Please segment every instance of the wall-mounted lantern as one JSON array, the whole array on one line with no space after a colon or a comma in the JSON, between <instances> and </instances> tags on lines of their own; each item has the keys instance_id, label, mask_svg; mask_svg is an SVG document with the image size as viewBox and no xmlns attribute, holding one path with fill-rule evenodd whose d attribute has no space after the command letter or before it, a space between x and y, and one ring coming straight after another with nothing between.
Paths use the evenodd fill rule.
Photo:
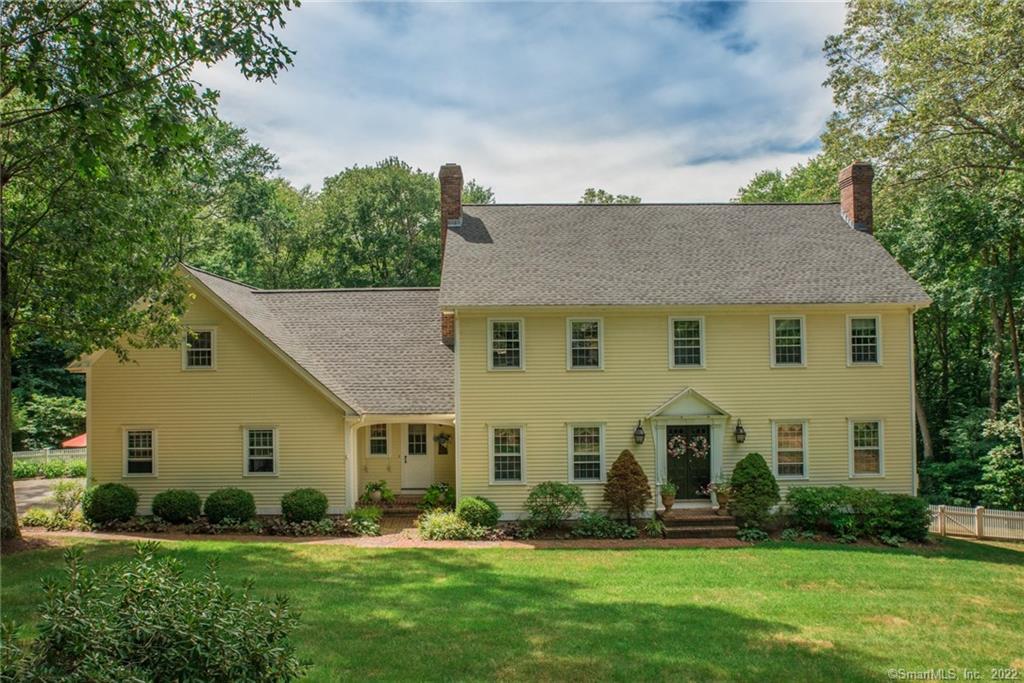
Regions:
<instances>
[{"instance_id":1,"label":"wall-mounted lantern","mask_svg":"<svg viewBox=\"0 0 1024 683\"><path fill-rule=\"evenodd\" d=\"M746 439L746 431L742 425L742 421L738 419L734 432L734 436L737 443L740 444L744 443Z\"/></svg>"},{"instance_id":2,"label":"wall-mounted lantern","mask_svg":"<svg viewBox=\"0 0 1024 683\"><path fill-rule=\"evenodd\" d=\"M634 442L638 445L642 445L645 440L645 432L642 426L642 420L638 420L638 423L633 433Z\"/></svg>"}]
</instances>

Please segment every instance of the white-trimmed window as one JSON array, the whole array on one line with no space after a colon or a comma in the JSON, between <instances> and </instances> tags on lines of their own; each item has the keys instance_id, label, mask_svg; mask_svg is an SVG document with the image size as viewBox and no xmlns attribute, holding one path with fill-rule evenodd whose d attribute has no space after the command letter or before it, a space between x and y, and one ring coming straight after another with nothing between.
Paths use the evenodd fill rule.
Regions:
<instances>
[{"instance_id":1,"label":"white-trimmed window","mask_svg":"<svg viewBox=\"0 0 1024 683\"><path fill-rule=\"evenodd\" d=\"M388 457L388 424L374 424L369 427L369 455L380 457Z\"/></svg>"},{"instance_id":2,"label":"white-trimmed window","mask_svg":"<svg viewBox=\"0 0 1024 683\"><path fill-rule=\"evenodd\" d=\"M773 463L776 476L781 479L802 479L807 478L807 422L798 420L780 420L772 422L773 436Z\"/></svg>"},{"instance_id":3,"label":"white-trimmed window","mask_svg":"<svg viewBox=\"0 0 1024 683\"><path fill-rule=\"evenodd\" d=\"M883 449L884 436L882 422L876 419L868 420L851 420L849 421L850 457L850 470L851 476L881 476L884 472Z\"/></svg>"},{"instance_id":4,"label":"white-trimmed window","mask_svg":"<svg viewBox=\"0 0 1024 683\"><path fill-rule=\"evenodd\" d=\"M574 424L568 426L568 437L570 481L577 483L596 482L603 482L605 473L604 462L604 426L600 424Z\"/></svg>"},{"instance_id":5,"label":"white-trimmed window","mask_svg":"<svg viewBox=\"0 0 1024 683\"><path fill-rule=\"evenodd\" d=\"M272 427L245 427L243 431L243 444L245 457L244 474L249 475L275 475L277 471L277 429Z\"/></svg>"},{"instance_id":6,"label":"white-trimmed window","mask_svg":"<svg viewBox=\"0 0 1024 683\"><path fill-rule=\"evenodd\" d=\"M150 428L126 428L123 432L123 440L124 462L123 473L125 477L144 476L156 476L157 439L155 430Z\"/></svg>"},{"instance_id":7,"label":"white-trimmed window","mask_svg":"<svg viewBox=\"0 0 1024 683\"><path fill-rule=\"evenodd\" d=\"M690 318L669 318L670 347L670 368L704 368L704 320L701 316Z\"/></svg>"},{"instance_id":8,"label":"white-trimmed window","mask_svg":"<svg viewBox=\"0 0 1024 683\"><path fill-rule=\"evenodd\" d=\"M847 316L848 363L852 365L876 365L881 363L881 337L880 320L878 316Z\"/></svg>"},{"instance_id":9,"label":"white-trimmed window","mask_svg":"<svg viewBox=\"0 0 1024 683\"><path fill-rule=\"evenodd\" d=\"M488 367L492 370L519 370L524 368L524 347L523 338L524 324L522 319L490 319L488 323Z\"/></svg>"},{"instance_id":10,"label":"white-trimmed window","mask_svg":"<svg viewBox=\"0 0 1024 683\"><path fill-rule=\"evenodd\" d=\"M603 325L601 319L591 319L569 318L567 322L567 360L569 369L601 369L603 364L603 352L602 348L603 340Z\"/></svg>"},{"instance_id":11,"label":"white-trimmed window","mask_svg":"<svg viewBox=\"0 0 1024 683\"><path fill-rule=\"evenodd\" d=\"M426 455L428 451L427 444L427 426L424 424L409 424L407 427L407 454L412 455Z\"/></svg>"},{"instance_id":12,"label":"white-trimmed window","mask_svg":"<svg viewBox=\"0 0 1024 683\"><path fill-rule=\"evenodd\" d=\"M525 463L525 450L523 442L523 428L519 426L495 426L490 428L491 483L498 484L507 483L520 484L526 482Z\"/></svg>"},{"instance_id":13,"label":"white-trimmed window","mask_svg":"<svg viewBox=\"0 0 1024 683\"><path fill-rule=\"evenodd\" d=\"M210 370L215 369L216 330L212 327L188 327L185 331L185 337L182 354L183 368L191 370Z\"/></svg>"},{"instance_id":14,"label":"white-trimmed window","mask_svg":"<svg viewBox=\"0 0 1024 683\"><path fill-rule=\"evenodd\" d=\"M771 366L776 367L799 367L805 365L805 321L803 316L771 316Z\"/></svg>"}]
</instances>

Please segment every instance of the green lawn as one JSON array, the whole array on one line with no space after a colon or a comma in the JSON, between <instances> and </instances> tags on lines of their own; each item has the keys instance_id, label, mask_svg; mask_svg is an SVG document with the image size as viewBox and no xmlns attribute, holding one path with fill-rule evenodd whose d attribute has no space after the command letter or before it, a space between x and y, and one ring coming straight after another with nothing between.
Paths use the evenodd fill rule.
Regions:
<instances>
[{"instance_id":1,"label":"green lawn","mask_svg":"<svg viewBox=\"0 0 1024 683\"><path fill-rule=\"evenodd\" d=\"M604 550L368 550L337 546L196 541L164 544L197 573L208 559L218 558L224 578L234 583L253 575L260 593L287 592L304 612L297 637L302 657L312 663L310 679L613 679L643 681L681 679L884 680L887 669L974 668L987 680L991 667L1024 666L1024 546L986 545L948 540L925 552L773 543L742 549ZM23 552L2 559L2 617L32 622L41 576L59 571L61 550ZM129 543L87 542L86 557L106 564L132 552Z\"/></svg>"}]
</instances>

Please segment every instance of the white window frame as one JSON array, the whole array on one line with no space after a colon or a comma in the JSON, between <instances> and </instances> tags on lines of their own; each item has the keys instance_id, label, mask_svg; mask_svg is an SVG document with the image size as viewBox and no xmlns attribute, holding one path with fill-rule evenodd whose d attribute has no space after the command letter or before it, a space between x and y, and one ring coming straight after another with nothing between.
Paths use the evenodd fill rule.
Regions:
<instances>
[{"instance_id":1,"label":"white window frame","mask_svg":"<svg viewBox=\"0 0 1024 683\"><path fill-rule=\"evenodd\" d=\"M525 320L522 318L506 317L487 318L487 366L489 371L500 372L520 372L525 371L526 367L525 338ZM501 322L513 322L518 323L519 327L520 362L518 367L494 367L493 362L494 353L493 346L494 341L493 334L493 324Z\"/></svg>"},{"instance_id":2,"label":"white window frame","mask_svg":"<svg viewBox=\"0 0 1024 683\"><path fill-rule=\"evenodd\" d=\"M242 472L244 477L276 477L279 473L279 435L277 426L253 424L255 425L244 425L241 430L242 436ZM249 472L248 468L249 452L249 431L272 431L273 435L273 462L274 466L272 472Z\"/></svg>"},{"instance_id":3,"label":"white window frame","mask_svg":"<svg viewBox=\"0 0 1024 683\"><path fill-rule=\"evenodd\" d=\"M668 363L670 369L688 370L693 369L705 369L706 365L705 320L705 316L675 316L668 319ZM699 324L700 364L675 364L675 321L697 321Z\"/></svg>"},{"instance_id":4,"label":"white window frame","mask_svg":"<svg viewBox=\"0 0 1024 683\"><path fill-rule=\"evenodd\" d=\"M846 334L847 366L852 367L866 367L881 366L883 363L882 350L882 327L881 316L876 314L848 314L846 317ZM874 319L876 326L876 353L877 357L876 361L853 361L852 332L852 321L855 319Z\"/></svg>"},{"instance_id":5,"label":"white window frame","mask_svg":"<svg viewBox=\"0 0 1024 683\"><path fill-rule=\"evenodd\" d=\"M218 350L217 327L213 326L193 325L186 325L184 334L185 336L181 346L181 362L182 370L191 372L196 371L200 372L217 370ZM190 332L210 332L211 336L211 366L191 366L188 362L188 337Z\"/></svg>"},{"instance_id":6,"label":"white window frame","mask_svg":"<svg viewBox=\"0 0 1024 683\"><path fill-rule=\"evenodd\" d=\"M582 484L603 484L606 480L606 456L605 423L591 422L584 422L567 424L568 477L569 483ZM595 479L577 479L575 475L574 460L575 456L574 447L574 432L575 428L599 428L599 477Z\"/></svg>"},{"instance_id":7,"label":"white window frame","mask_svg":"<svg viewBox=\"0 0 1024 683\"><path fill-rule=\"evenodd\" d=\"M402 452L408 455L423 456L429 456L433 454L431 449L432 435L431 425L421 422L405 423L402 429L403 437ZM410 436L413 431L409 428L414 427L423 427L424 449L422 453L412 453L410 446Z\"/></svg>"},{"instance_id":8,"label":"white window frame","mask_svg":"<svg viewBox=\"0 0 1024 683\"><path fill-rule=\"evenodd\" d=\"M144 426L122 426L122 449L123 453L122 462L122 478L149 478L158 476L158 435L156 427ZM128 436L129 432L150 432L152 436L152 471L149 473L129 473L128 468Z\"/></svg>"},{"instance_id":9,"label":"white window frame","mask_svg":"<svg viewBox=\"0 0 1024 683\"><path fill-rule=\"evenodd\" d=\"M604 364L604 339L603 318L597 317L571 317L566 319L566 368L570 371L598 371L603 370ZM598 366L574 366L572 363L572 324L575 322L596 322L598 326Z\"/></svg>"},{"instance_id":10,"label":"white window frame","mask_svg":"<svg viewBox=\"0 0 1024 683\"><path fill-rule=\"evenodd\" d=\"M526 445L525 428L524 424L497 424L488 426L488 447L489 453L488 468L489 484L497 486L525 486L528 480L527 475ZM518 429L520 434L521 475L519 480L496 480L494 476L495 453L494 446L494 434L496 429Z\"/></svg>"},{"instance_id":11,"label":"white window frame","mask_svg":"<svg viewBox=\"0 0 1024 683\"><path fill-rule=\"evenodd\" d=\"M772 453L772 472L778 480L786 480L797 481L809 479L809 420L805 418L794 418L790 419L771 419ZM803 475L780 475L778 468L778 438L777 427L786 424L802 424Z\"/></svg>"},{"instance_id":12,"label":"white window frame","mask_svg":"<svg viewBox=\"0 0 1024 683\"><path fill-rule=\"evenodd\" d=\"M367 457L372 458L379 458L386 459L390 457L390 426L386 423L375 423L367 426ZM385 449L384 453L373 453L372 445L374 440L372 429L377 426L384 426L384 438Z\"/></svg>"},{"instance_id":13,"label":"white window frame","mask_svg":"<svg viewBox=\"0 0 1024 683\"><path fill-rule=\"evenodd\" d=\"M884 453L885 433L884 420L877 417L860 417L856 418L848 418L848 445L849 467L849 476L851 479L870 478L881 478L885 476L885 457ZM867 422L874 422L878 424L879 443L878 447L879 461L879 471L876 473L859 473L855 471L854 440L854 427L855 423L865 423Z\"/></svg>"},{"instance_id":14,"label":"white window frame","mask_svg":"<svg viewBox=\"0 0 1024 683\"><path fill-rule=\"evenodd\" d=\"M770 367L775 368L799 368L806 367L807 361L807 329L806 320L804 315L790 315L781 314L770 316L769 334L770 336ZM776 363L776 320L799 320L800 324L800 333L801 363Z\"/></svg>"}]
</instances>

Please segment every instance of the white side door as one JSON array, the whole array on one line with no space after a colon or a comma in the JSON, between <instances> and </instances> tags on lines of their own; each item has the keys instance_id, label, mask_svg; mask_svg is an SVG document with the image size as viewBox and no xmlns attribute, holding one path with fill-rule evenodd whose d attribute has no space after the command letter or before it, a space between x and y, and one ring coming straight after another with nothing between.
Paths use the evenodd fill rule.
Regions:
<instances>
[{"instance_id":1,"label":"white side door","mask_svg":"<svg viewBox=\"0 0 1024 683\"><path fill-rule=\"evenodd\" d=\"M434 460L430 426L425 424L408 424L403 427L402 451L402 489L425 489L434 483Z\"/></svg>"}]
</instances>

